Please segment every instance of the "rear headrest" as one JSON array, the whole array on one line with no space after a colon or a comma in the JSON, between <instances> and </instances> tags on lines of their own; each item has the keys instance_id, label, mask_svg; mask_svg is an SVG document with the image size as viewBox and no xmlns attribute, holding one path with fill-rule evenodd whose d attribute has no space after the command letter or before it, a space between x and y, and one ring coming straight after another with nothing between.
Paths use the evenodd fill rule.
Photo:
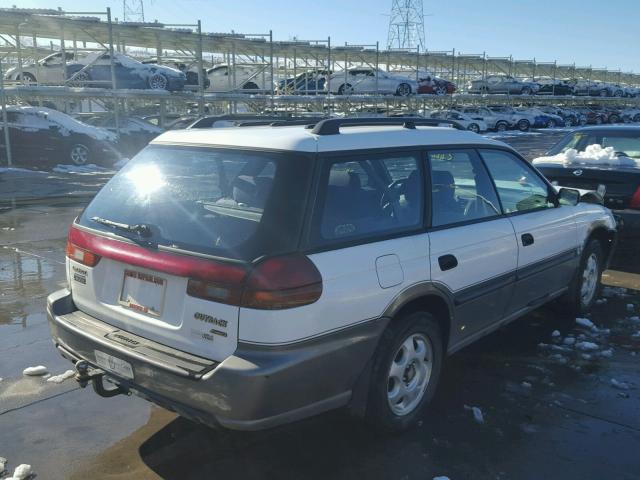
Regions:
<instances>
[{"instance_id":1,"label":"rear headrest","mask_svg":"<svg viewBox=\"0 0 640 480\"><path fill-rule=\"evenodd\" d=\"M256 177L245 175L240 175L233 181L233 198L236 202L255 207L263 207L273 181L270 177Z\"/></svg>"},{"instance_id":2,"label":"rear headrest","mask_svg":"<svg viewBox=\"0 0 640 480\"><path fill-rule=\"evenodd\" d=\"M339 187L343 187L360 188L361 184L359 175L355 172L351 171L339 170L332 170L330 173L329 186Z\"/></svg>"},{"instance_id":3,"label":"rear headrest","mask_svg":"<svg viewBox=\"0 0 640 480\"><path fill-rule=\"evenodd\" d=\"M432 170L432 185L442 185L451 186L455 184L454 178L452 174L448 171Z\"/></svg>"}]
</instances>

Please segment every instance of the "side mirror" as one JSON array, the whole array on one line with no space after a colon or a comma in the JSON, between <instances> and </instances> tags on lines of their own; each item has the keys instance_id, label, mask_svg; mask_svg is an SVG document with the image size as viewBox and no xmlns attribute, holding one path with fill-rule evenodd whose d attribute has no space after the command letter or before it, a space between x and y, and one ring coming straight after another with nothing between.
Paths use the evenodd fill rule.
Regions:
<instances>
[{"instance_id":1,"label":"side mirror","mask_svg":"<svg viewBox=\"0 0 640 480\"><path fill-rule=\"evenodd\" d=\"M575 189L565 188L561 188L557 194L557 200L559 205L566 205L573 206L577 205L580 201L580 196L581 196L579 191Z\"/></svg>"}]
</instances>

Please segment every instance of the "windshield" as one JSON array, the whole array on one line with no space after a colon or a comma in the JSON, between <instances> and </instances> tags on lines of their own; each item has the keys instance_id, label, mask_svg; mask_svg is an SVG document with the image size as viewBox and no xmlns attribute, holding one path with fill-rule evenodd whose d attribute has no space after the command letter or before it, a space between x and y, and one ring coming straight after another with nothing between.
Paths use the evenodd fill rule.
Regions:
<instances>
[{"instance_id":1,"label":"windshield","mask_svg":"<svg viewBox=\"0 0 640 480\"><path fill-rule=\"evenodd\" d=\"M151 233L144 238L145 243L234 259L249 260L268 254L285 253L296 248L302 220L302 213L312 161L295 155L206 148L150 146L137 155L103 188L81 215L79 222L83 226L120 235L139 242L143 239L123 228L113 229L113 222L123 225L144 225Z\"/></svg>"},{"instance_id":2,"label":"windshield","mask_svg":"<svg viewBox=\"0 0 640 480\"><path fill-rule=\"evenodd\" d=\"M640 131L632 132L604 132L577 132L569 135L563 139L548 152L549 155L554 155L568 151L570 149L574 149L580 152L584 152L587 147L591 145L599 145L603 148L612 147L618 156L624 156L637 159L640 159Z\"/></svg>"}]
</instances>

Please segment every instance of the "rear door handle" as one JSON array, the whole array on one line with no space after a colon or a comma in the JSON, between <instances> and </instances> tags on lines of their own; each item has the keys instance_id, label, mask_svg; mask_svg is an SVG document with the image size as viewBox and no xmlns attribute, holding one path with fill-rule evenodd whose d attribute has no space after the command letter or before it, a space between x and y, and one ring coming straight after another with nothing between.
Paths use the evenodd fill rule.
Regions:
<instances>
[{"instance_id":1,"label":"rear door handle","mask_svg":"<svg viewBox=\"0 0 640 480\"><path fill-rule=\"evenodd\" d=\"M534 238L532 234L528 233L524 233L521 237L523 247L524 246L528 246L534 244Z\"/></svg>"},{"instance_id":2,"label":"rear door handle","mask_svg":"<svg viewBox=\"0 0 640 480\"><path fill-rule=\"evenodd\" d=\"M441 271L449 270L457 267L458 263L457 259L454 255L449 254L438 257L438 261Z\"/></svg>"}]
</instances>

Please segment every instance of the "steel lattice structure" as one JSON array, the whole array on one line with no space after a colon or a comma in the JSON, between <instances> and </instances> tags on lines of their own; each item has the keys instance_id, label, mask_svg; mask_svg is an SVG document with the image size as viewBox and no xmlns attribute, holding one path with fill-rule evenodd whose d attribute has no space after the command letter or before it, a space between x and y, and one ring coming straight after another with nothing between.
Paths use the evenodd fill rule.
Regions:
<instances>
[{"instance_id":1,"label":"steel lattice structure","mask_svg":"<svg viewBox=\"0 0 640 480\"><path fill-rule=\"evenodd\" d=\"M135 22L140 23L144 22L144 5L143 0L123 0L123 21L128 22Z\"/></svg>"},{"instance_id":2,"label":"steel lattice structure","mask_svg":"<svg viewBox=\"0 0 640 480\"><path fill-rule=\"evenodd\" d=\"M426 49L425 40L424 23L423 0L392 0L392 5L389 26L387 44L387 49L417 50L424 52Z\"/></svg>"}]
</instances>

